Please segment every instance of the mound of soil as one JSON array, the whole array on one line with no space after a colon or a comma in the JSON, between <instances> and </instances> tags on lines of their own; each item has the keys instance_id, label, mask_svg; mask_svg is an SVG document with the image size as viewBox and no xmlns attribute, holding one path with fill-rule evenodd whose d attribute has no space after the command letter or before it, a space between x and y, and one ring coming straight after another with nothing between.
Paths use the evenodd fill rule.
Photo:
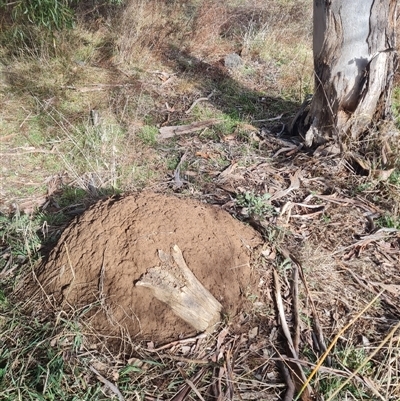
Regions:
<instances>
[{"instance_id":1,"label":"mound of soil","mask_svg":"<svg viewBox=\"0 0 400 401\"><path fill-rule=\"evenodd\" d=\"M256 293L255 280L250 265L251 249L261 243L260 235L251 228L238 221L219 208L191 200L151 193L143 193L139 195L99 202L73 221L63 233L56 247L51 252L47 261L40 268L38 278L48 297L57 309L80 308L91 304L89 314L91 326L98 332L108 336L121 334L121 330L133 338L154 341L158 343L194 334L194 329L174 314L168 306L154 297L148 288L135 287L134 283L150 268L160 265L158 250L169 252L172 245L178 245L188 266L204 287L208 289L221 304L228 317L237 314L244 302L246 293Z\"/></svg>"}]
</instances>

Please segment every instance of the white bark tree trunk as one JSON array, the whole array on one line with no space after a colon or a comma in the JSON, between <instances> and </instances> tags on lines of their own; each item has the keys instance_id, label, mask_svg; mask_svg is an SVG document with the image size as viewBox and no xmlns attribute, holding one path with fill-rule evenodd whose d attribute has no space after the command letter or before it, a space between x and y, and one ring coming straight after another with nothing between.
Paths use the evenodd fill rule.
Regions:
<instances>
[{"instance_id":1,"label":"white bark tree trunk","mask_svg":"<svg viewBox=\"0 0 400 401\"><path fill-rule=\"evenodd\" d=\"M302 118L303 135L307 146L317 145L335 139L342 148L348 140L354 140L360 137L370 125L383 119L391 119L391 93L397 58L395 43L397 0L314 0L314 21L313 43L315 78L315 92L308 110Z\"/></svg>"}]
</instances>

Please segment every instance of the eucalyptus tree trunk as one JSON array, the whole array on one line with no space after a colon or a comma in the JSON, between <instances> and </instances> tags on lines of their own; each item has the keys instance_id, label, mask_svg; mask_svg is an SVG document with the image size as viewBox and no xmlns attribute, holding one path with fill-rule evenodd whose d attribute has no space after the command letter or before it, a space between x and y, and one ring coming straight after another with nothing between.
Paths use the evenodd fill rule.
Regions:
<instances>
[{"instance_id":1,"label":"eucalyptus tree trunk","mask_svg":"<svg viewBox=\"0 0 400 401\"><path fill-rule=\"evenodd\" d=\"M314 0L313 33L313 45L315 76L315 92L310 105L302 117L303 132L307 146L317 145L334 139L342 146L348 140L355 140L365 133L368 127L381 120L391 118L391 94L394 75L397 60L395 48L395 32L397 0Z\"/></svg>"}]
</instances>

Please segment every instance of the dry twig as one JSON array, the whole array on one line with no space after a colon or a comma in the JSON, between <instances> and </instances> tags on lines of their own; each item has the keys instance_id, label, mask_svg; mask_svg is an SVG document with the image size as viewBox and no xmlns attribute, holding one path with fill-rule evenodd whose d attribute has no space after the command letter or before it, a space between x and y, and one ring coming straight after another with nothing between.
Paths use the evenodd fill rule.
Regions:
<instances>
[{"instance_id":1,"label":"dry twig","mask_svg":"<svg viewBox=\"0 0 400 401\"><path fill-rule=\"evenodd\" d=\"M199 102L204 101L209 101L214 94L215 91L212 91L207 97L203 97L199 98L193 102L193 103L185 113L186 114L190 114L190 113L192 110Z\"/></svg>"},{"instance_id":2,"label":"dry twig","mask_svg":"<svg viewBox=\"0 0 400 401\"><path fill-rule=\"evenodd\" d=\"M297 266L299 272L304 286L306 290L307 296L310 301L313 319L313 328L317 338L318 344L319 349L325 352L326 348L326 344L324 338L322 329L319 323L319 319L317 311L315 305L314 301L309 290L307 282L305 278L302 265L287 249L281 248L280 251L286 259L290 259L293 263L293 264ZM328 356L327 361L327 365L330 366L331 364L330 358Z\"/></svg>"},{"instance_id":3,"label":"dry twig","mask_svg":"<svg viewBox=\"0 0 400 401\"><path fill-rule=\"evenodd\" d=\"M277 364L279 369L280 370L287 387L285 394L282 401L292 401L295 393L295 386L291 378L291 376L289 370L286 365L282 360L277 360ZM295 359L290 360L295 362Z\"/></svg>"},{"instance_id":4,"label":"dry twig","mask_svg":"<svg viewBox=\"0 0 400 401\"><path fill-rule=\"evenodd\" d=\"M298 266L295 262L293 265L292 282L292 299L294 322L294 337L293 342L294 348L297 354L299 354L300 333L299 316L299 303L298 296L299 292L298 285L298 277L299 273Z\"/></svg>"},{"instance_id":5,"label":"dry twig","mask_svg":"<svg viewBox=\"0 0 400 401\"><path fill-rule=\"evenodd\" d=\"M277 273L275 269L273 270L275 289L275 297L280 319L281 325L288 345L289 351L291 355L294 359L298 359L298 356L294 346L286 320L283 303L281 295L279 278ZM305 389L303 391L304 393L302 397L303 400L309 400L310 398L311 389L308 387L308 383L305 385L303 385L306 379L304 373L299 364L293 362L292 366L293 372L293 377L294 385L297 391L300 387Z\"/></svg>"},{"instance_id":6,"label":"dry twig","mask_svg":"<svg viewBox=\"0 0 400 401\"><path fill-rule=\"evenodd\" d=\"M97 379L107 386L114 394L116 394L119 400L120 401L125 401L125 400L122 394L118 388L112 383L101 375L93 366L89 366L89 369L96 375Z\"/></svg>"},{"instance_id":7,"label":"dry twig","mask_svg":"<svg viewBox=\"0 0 400 401\"><path fill-rule=\"evenodd\" d=\"M157 348L148 348L147 351L154 352L159 352L159 351L174 347L174 346L186 344L195 342L198 340L203 339L207 337L207 333L202 333L196 336L180 340L174 341Z\"/></svg>"}]
</instances>

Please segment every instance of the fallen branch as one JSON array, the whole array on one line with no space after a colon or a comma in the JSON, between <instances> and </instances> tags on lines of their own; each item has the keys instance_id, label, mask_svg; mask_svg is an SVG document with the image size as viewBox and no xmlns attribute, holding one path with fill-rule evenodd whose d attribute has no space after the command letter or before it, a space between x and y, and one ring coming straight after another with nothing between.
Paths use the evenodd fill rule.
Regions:
<instances>
[{"instance_id":1,"label":"fallen branch","mask_svg":"<svg viewBox=\"0 0 400 401\"><path fill-rule=\"evenodd\" d=\"M298 359L298 355L295 348L286 319L285 315L283 302L281 294L279 278L277 273L275 269L273 271L275 290L275 298L278 311L280 319L281 326L284 334L287 341L289 352L292 358ZM295 388L298 392L302 388L302 399L307 401L311 399L310 395L311 391L307 382L304 386L303 384L306 380L304 373L300 365L296 363L291 364L292 379L295 384ZM283 376L286 373L282 372Z\"/></svg>"},{"instance_id":2,"label":"fallen branch","mask_svg":"<svg viewBox=\"0 0 400 401\"><path fill-rule=\"evenodd\" d=\"M170 126L161 127L159 130L159 134L158 138L159 140L171 138L176 136L195 132L213 125L217 124L221 121L217 119L211 119L204 121L200 122L196 122L188 125Z\"/></svg>"}]
</instances>

